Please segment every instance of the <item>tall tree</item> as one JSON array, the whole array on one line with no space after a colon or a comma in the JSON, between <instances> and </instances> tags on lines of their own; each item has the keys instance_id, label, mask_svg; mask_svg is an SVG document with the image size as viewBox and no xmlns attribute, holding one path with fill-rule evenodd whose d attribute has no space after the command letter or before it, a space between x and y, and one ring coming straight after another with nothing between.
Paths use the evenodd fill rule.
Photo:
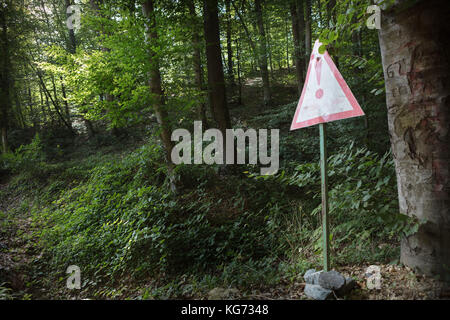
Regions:
<instances>
[{"instance_id":1,"label":"tall tree","mask_svg":"<svg viewBox=\"0 0 450 320\"><path fill-rule=\"evenodd\" d=\"M303 76L304 72L304 56L302 50L301 33L305 29L300 29L300 25L304 26L304 22L300 23L300 19L304 20L303 13L303 1L295 0L290 3L290 8L292 23L292 28L294 43L294 61L296 69L298 91L299 95L301 94L304 80Z\"/></svg>"},{"instance_id":2,"label":"tall tree","mask_svg":"<svg viewBox=\"0 0 450 320\"><path fill-rule=\"evenodd\" d=\"M450 7L447 1L430 0L418 1L412 6L401 8L407 1L396 1L398 5L383 12L382 27L379 34L387 96L388 121L394 159L396 166L400 211L427 222L420 226L418 232L403 239L401 247L401 261L405 264L427 274L438 274L443 279L450 281L450 211L449 192L450 184L449 169L450 143L449 139L450 101L450 43L449 39L450 27L447 20L450 15Z\"/></svg>"},{"instance_id":3,"label":"tall tree","mask_svg":"<svg viewBox=\"0 0 450 320\"><path fill-rule=\"evenodd\" d=\"M271 78L274 79L274 72L273 74L274 69L272 51L272 46L270 34L271 33L270 26L270 21L266 22L267 40L267 45L269 62L270 72Z\"/></svg>"},{"instance_id":4,"label":"tall tree","mask_svg":"<svg viewBox=\"0 0 450 320\"><path fill-rule=\"evenodd\" d=\"M238 104L241 105L242 103L242 88L241 69L241 41L240 34L239 32L239 37L235 39L236 47L237 68L238 86Z\"/></svg>"},{"instance_id":5,"label":"tall tree","mask_svg":"<svg viewBox=\"0 0 450 320\"><path fill-rule=\"evenodd\" d=\"M232 27L231 12L231 8L230 4L231 0L227 0L225 1L226 9L226 28L227 50L227 60L228 66L227 66L229 82L232 89L233 87L234 89L235 85L233 67L233 60L232 39Z\"/></svg>"},{"instance_id":6,"label":"tall tree","mask_svg":"<svg viewBox=\"0 0 450 320\"><path fill-rule=\"evenodd\" d=\"M311 28L311 0L305 0L305 13L304 17L305 21L305 67L308 68L309 63L309 59L311 52L312 31Z\"/></svg>"},{"instance_id":7,"label":"tall tree","mask_svg":"<svg viewBox=\"0 0 450 320\"><path fill-rule=\"evenodd\" d=\"M0 36L0 104L0 124L1 134L2 152L5 153L8 151L7 135L8 127L8 119L11 107L11 103L10 90L11 86L10 63L10 48L8 33L9 22L8 20L10 15L12 3L8 1L0 6L0 25L1 29Z\"/></svg>"},{"instance_id":8,"label":"tall tree","mask_svg":"<svg viewBox=\"0 0 450 320\"><path fill-rule=\"evenodd\" d=\"M90 0L90 4L95 13L98 17L105 18L109 19L109 18L104 12L102 7L104 4L108 4L108 2L104 0ZM116 98L109 90L103 94L106 102L110 105L109 108L111 108L111 104L112 105L116 99ZM106 53L111 51L111 49L106 46L102 43L101 44L101 50ZM105 27L103 21L101 24L101 34L104 35L108 35L108 32L105 31ZM115 136L119 136L119 129L115 126L113 126L112 131ZM110 113L110 110L106 111Z\"/></svg>"},{"instance_id":9,"label":"tall tree","mask_svg":"<svg viewBox=\"0 0 450 320\"><path fill-rule=\"evenodd\" d=\"M72 53L73 55L76 51L76 41L74 29L72 28L73 29L69 29L68 34L69 32L69 37L67 47L68 52ZM73 4L71 0L65 0L65 1L66 13L68 8ZM71 14L67 12L67 18L69 18Z\"/></svg>"},{"instance_id":10,"label":"tall tree","mask_svg":"<svg viewBox=\"0 0 450 320\"><path fill-rule=\"evenodd\" d=\"M203 70L201 60L201 50L200 52L201 45L197 23L198 18L196 13L195 4L194 0L188 0L188 7L191 20L192 18L193 30L192 34L193 54L193 62L195 78L195 81L198 89L202 92L205 90L204 83ZM201 102L198 107L198 117L202 120L203 127L207 127L206 107L204 102Z\"/></svg>"},{"instance_id":11,"label":"tall tree","mask_svg":"<svg viewBox=\"0 0 450 320\"><path fill-rule=\"evenodd\" d=\"M171 155L174 144L171 139L171 129L168 117L168 113L164 101L158 53L154 49L158 41L158 34L153 0L146 0L142 6L143 13L146 18L146 40L148 49L148 53L150 65L149 80L149 86L152 96L153 108L158 122L160 126L160 134L166 154L166 159L168 163L169 177L172 190L176 192L176 187L173 170L174 166L171 160Z\"/></svg>"},{"instance_id":12,"label":"tall tree","mask_svg":"<svg viewBox=\"0 0 450 320\"><path fill-rule=\"evenodd\" d=\"M256 20L258 28L259 34L259 58L263 85L264 97L264 104L266 105L270 103L271 98L269 77L268 68L268 64L267 43L264 25L263 18L262 9L262 5L261 0L255 0L255 8Z\"/></svg>"},{"instance_id":13,"label":"tall tree","mask_svg":"<svg viewBox=\"0 0 450 320\"><path fill-rule=\"evenodd\" d=\"M225 137L226 128L231 128L231 123L226 99L226 95L224 75L221 55L220 38L218 12L218 0L204 0L204 30L206 45L207 71L208 75L209 95L213 117Z\"/></svg>"}]
</instances>

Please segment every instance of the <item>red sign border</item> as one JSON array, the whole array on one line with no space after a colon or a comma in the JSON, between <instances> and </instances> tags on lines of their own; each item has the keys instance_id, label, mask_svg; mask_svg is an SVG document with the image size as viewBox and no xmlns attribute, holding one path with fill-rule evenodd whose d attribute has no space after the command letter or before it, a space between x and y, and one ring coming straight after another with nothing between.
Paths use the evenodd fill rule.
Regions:
<instances>
[{"instance_id":1,"label":"red sign border","mask_svg":"<svg viewBox=\"0 0 450 320\"><path fill-rule=\"evenodd\" d=\"M309 80L311 69L311 64L308 68L305 83L302 92L291 126L290 131L314 125L316 124L329 122L354 117L361 116L365 115L353 94L339 71L332 60L327 51L323 54L325 60L329 66L345 95L348 100L353 108L353 110L346 111L332 114L325 117L320 116L315 118L304 121L297 123L296 120L301 109L304 98L306 91L307 84ZM310 57L310 61L315 58L313 52Z\"/></svg>"}]
</instances>

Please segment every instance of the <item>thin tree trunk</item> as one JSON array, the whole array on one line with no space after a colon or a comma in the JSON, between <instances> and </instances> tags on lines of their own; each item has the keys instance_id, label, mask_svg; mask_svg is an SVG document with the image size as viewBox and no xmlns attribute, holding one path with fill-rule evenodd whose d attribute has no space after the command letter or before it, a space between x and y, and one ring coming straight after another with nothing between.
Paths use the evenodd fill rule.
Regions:
<instances>
[{"instance_id":1,"label":"thin tree trunk","mask_svg":"<svg viewBox=\"0 0 450 320\"><path fill-rule=\"evenodd\" d=\"M18 95L17 91L18 91L16 86L14 89L14 96L16 111L18 115L19 121L22 129L26 129L26 125L24 117L22 110L22 108Z\"/></svg>"},{"instance_id":2,"label":"thin tree trunk","mask_svg":"<svg viewBox=\"0 0 450 320\"><path fill-rule=\"evenodd\" d=\"M307 67L305 69L306 61L309 61L309 56L305 62L305 42L304 40L306 36L305 14L304 8L305 6L305 0L296 0L296 7L298 19L299 31L299 37L301 45L300 46L300 51L302 67L302 79L305 79Z\"/></svg>"},{"instance_id":3,"label":"thin tree trunk","mask_svg":"<svg viewBox=\"0 0 450 320\"><path fill-rule=\"evenodd\" d=\"M166 158L168 165L170 183L172 191L176 191L176 187L173 169L175 169L171 159L171 153L174 145L171 139L171 130L165 103L164 102L161 77L159 66L159 59L156 52L155 53L151 46L158 42L158 37L155 13L154 8L154 0L146 0L143 5L143 13L147 20L145 37L146 35L146 41L148 45L148 52L151 66L149 74L149 87L152 95L153 107L156 117L161 129L161 134L160 134L166 153Z\"/></svg>"},{"instance_id":4,"label":"thin tree trunk","mask_svg":"<svg viewBox=\"0 0 450 320\"><path fill-rule=\"evenodd\" d=\"M54 100L51 94L46 86L40 71L35 69L31 62L29 62L30 67L34 70L37 75L39 79L45 94L50 100L54 106L55 110L63 123L69 130L72 134L75 134L71 126L66 120L63 116L60 110L60 108L56 95ZM53 84L54 86L54 81Z\"/></svg>"},{"instance_id":5,"label":"thin tree trunk","mask_svg":"<svg viewBox=\"0 0 450 320\"><path fill-rule=\"evenodd\" d=\"M40 102L41 110L43 114L43 123L46 124L47 122L47 114L44 103L43 94L41 86L39 84L39 90Z\"/></svg>"},{"instance_id":6,"label":"thin tree trunk","mask_svg":"<svg viewBox=\"0 0 450 320\"><path fill-rule=\"evenodd\" d=\"M63 80L63 79L62 75L60 78L61 82L61 88L64 100L65 110L68 121L68 123L72 126L70 111L66 95L66 92ZM75 36L74 29L69 29L69 38L68 45L67 49L69 53L74 54L75 54L76 50L76 40ZM71 5L73 4L71 0L65 0L65 3L66 9ZM67 14L67 18L69 18L69 14Z\"/></svg>"},{"instance_id":7,"label":"thin tree trunk","mask_svg":"<svg viewBox=\"0 0 450 320\"><path fill-rule=\"evenodd\" d=\"M225 1L226 7L226 30L227 46L227 50L228 76L230 85L232 89L235 87L234 75L233 68L233 60L232 45L231 14L230 1L232 0L227 0Z\"/></svg>"},{"instance_id":8,"label":"thin tree trunk","mask_svg":"<svg viewBox=\"0 0 450 320\"><path fill-rule=\"evenodd\" d=\"M448 18L450 14L449 3L445 1L422 1L403 11L384 10L379 36L386 87L389 129L396 168L400 208L401 212L427 222L419 228L417 233L403 239L401 246L401 262L428 275L439 275L442 280L450 281L450 215L449 190L450 186L449 167L450 145L449 137L450 103L450 63L449 59L450 47Z\"/></svg>"},{"instance_id":9,"label":"thin tree trunk","mask_svg":"<svg viewBox=\"0 0 450 320\"><path fill-rule=\"evenodd\" d=\"M198 18L195 11L195 5L194 0L189 0L188 5L191 18L195 27L193 33L192 37L193 49L193 64L195 77L195 81L198 89L203 93L205 90L203 75L203 71L201 62L200 41L199 34L197 31L197 20ZM201 102L198 107L198 117L202 120L203 128L207 128L206 106L204 102Z\"/></svg>"},{"instance_id":10,"label":"thin tree trunk","mask_svg":"<svg viewBox=\"0 0 450 320\"><path fill-rule=\"evenodd\" d=\"M238 97L238 101L239 105L242 105L242 88L241 69L241 62L240 43L241 39L239 36L239 38L235 40L236 44L237 61L237 65L238 85L238 90L239 92Z\"/></svg>"},{"instance_id":11,"label":"thin tree trunk","mask_svg":"<svg viewBox=\"0 0 450 320\"><path fill-rule=\"evenodd\" d=\"M258 54L256 46L253 40L253 38L244 20L240 12L233 1L231 3L241 23L250 46L250 51L252 52L252 56L250 59L251 68L252 72L255 72L255 64L257 64L258 58Z\"/></svg>"},{"instance_id":12,"label":"thin tree trunk","mask_svg":"<svg viewBox=\"0 0 450 320\"><path fill-rule=\"evenodd\" d=\"M286 42L286 52L287 68L288 72L290 72L290 68L289 61L290 60L289 55L289 31L288 24L287 20L285 20L285 24Z\"/></svg>"},{"instance_id":13,"label":"thin tree trunk","mask_svg":"<svg viewBox=\"0 0 450 320\"><path fill-rule=\"evenodd\" d=\"M90 4L92 9L96 12L97 15L103 18L107 18L102 13L100 7L100 5L104 3L104 0L90 0ZM114 94L113 96L110 92L106 92L104 93L105 97L105 101L112 103L115 99ZM112 129L112 132L114 136L118 137L120 133L118 129L115 125ZM101 51L106 52L110 52L111 50L103 45L101 45ZM101 34L106 35L105 29L103 25L101 27Z\"/></svg>"},{"instance_id":14,"label":"thin tree trunk","mask_svg":"<svg viewBox=\"0 0 450 320\"><path fill-rule=\"evenodd\" d=\"M53 75L51 75L52 84L54 96L54 99L56 103L56 105L58 108L58 113L63 121L70 130L73 134L74 133L71 122L70 115L68 108L67 102L68 101L64 100L65 104L65 111L67 119L64 118L62 108L60 108L60 103L58 98L56 84L55 79ZM65 99L65 95L64 86L63 88L63 95Z\"/></svg>"},{"instance_id":15,"label":"thin tree trunk","mask_svg":"<svg viewBox=\"0 0 450 320\"><path fill-rule=\"evenodd\" d=\"M31 118L32 116L33 129L39 131L40 129L40 125L38 117L39 116L35 114L33 106L34 105L32 96L31 91L31 83L29 83L29 85L27 89L28 97L28 105L30 110Z\"/></svg>"},{"instance_id":16,"label":"thin tree trunk","mask_svg":"<svg viewBox=\"0 0 450 320\"><path fill-rule=\"evenodd\" d=\"M68 122L72 127L71 116L69 106L67 99L65 87L63 82L63 78L61 77L60 76L61 84L61 90L62 92L65 109L66 116L68 120Z\"/></svg>"},{"instance_id":17,"label":"thin tree trunk","mask_svg":"<svg viewBox=\"0 0 450 320\"><path fill-rule=\"evenodd\" d=\"M42 86L41 82L39 82L39 87L41 92L41 89L44 94L45 100L45 105L46 109L45 109L47 112L51 121L51 125L54 126L56 120L54 119L53 114L51 110L49 98L45 91L44 90Z\"/></svg>"},{"instance_id":18,"label":"thin tree trunk","mask_svg":"<svg viewBox=\"0 0 450 320\"><path fill-rule=\"evenodd\" d=\"M1 135L2 153L7 153L9 150L7 139L7 134L9 122L9 113L11 109L10 86L10 59L8 38L7 29L8 29L6 13L7 8L0 8L0 25L2 29L0 41L0 50L1 56L0 64L1 62L0 85L0 121Z\"/></svg>"},{"instance_id":19,"label":"thin tree trunk","mask_svg":"<svg viewBox=\"0 0 450 320\"><path fill-rule=\"evenodd\" d=\"M266 23L267 37L267 42L268 52L270 71L270 75L273 80L274 78L274 72L272 52L272 44L270 34L270 23L268 22Z\"/></svg>"},{"instance_id":20,"label":"thin tree trunk","mask_svg":"<svg viewBox=\"0 0 450 320\"><path fill-rule=\"evenodd\" d=\"M267 105L270 103L271 98L269 76L268 69L267 56L267 52L266 37L262 13L262 7L261 0L255 0L255 7L256 19L260 38L259 43L260 50L259 51L259 58L263 85L264 97L264 104Z\"/></svg>"},{"instance_id":21,"label":"thin tree trunk","mask_svg":"<svg viewBox=\"0 0 450 320\"><path fill-rule=\"evenodd\" d=\"M68 48L67 48L70 53L74 54L76 51L76 41L75 34L73 29L69 29L69 35ZM71 5L73 4L71 0L65 0L65 5L66 9ZM67 18L69 18L70 14L67 14Z\"/></svg>"},{"instance_id":22,"label":"thin tree trunk","mask_svg":"<svg viewBox=\"0 0 450 320\"><path fill-rule=\"evenodd\" d=\"M75 34L73 29L69 29L69 40L67 48L68 52L75 55L77 46ZM81 117L85 125L88 134L88 138L92 138L96 133L94 129L93 125L91 121L85 118L85 116L81 113ZM63 78L61 78L63 95L65 102L67 116L70 120L71 118L70 114L70 110L66 98L65 87L63 82ZM95 0L90 1L91 8L95 10L98 13L100 10L98 5ZM71 0L66 0L66 8L73 3ZM130 4L130 8L132 3L134 8L134 4L131 0ZM130 10L131 13L131 7Z\"/></svg>"},{"instance_id":23,"label":"thin tree trunk","mask_svg":"<svg viewBox=\"0 0 450 320\"><path fill-rule=\"evenodd\" d=\"M297 7L295 2L290 3L290 9L292 21L292 28L294 43L294 60L296 69L297 81L298 94L301 95L304 80L303 75L304 64L302 52L301 53L300 32L299 19Z\"/></svg>"},{"instance_id":24,"label":"thin tree trunk","mask_svg":"<svg viewBox=\"0 0 450 320\"><path fill-rule=\"evenodd\" d=\"M311 31L311 0L305 0L306 7L304 20L305 19L305 67L307 70L309 63L309 59L311 52L311 36L312 38Z\"/></svg>"}]
</instances>

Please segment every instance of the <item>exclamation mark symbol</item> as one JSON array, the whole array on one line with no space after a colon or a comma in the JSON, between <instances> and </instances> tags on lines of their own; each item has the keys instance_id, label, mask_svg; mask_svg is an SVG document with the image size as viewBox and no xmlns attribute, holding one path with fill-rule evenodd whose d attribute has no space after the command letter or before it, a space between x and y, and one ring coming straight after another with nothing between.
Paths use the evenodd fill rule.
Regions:
<instances>
[{"instance_id":1,"label":"exclamation mark symbol","mask_svg":"<svg viewBox=\"0 0 450 320\"><path fill-rule=\"evenodd\" d=\"M320 87L321 75L322 63L322 59L319 57L317 57L316 60L315 69L317 82ZM323 89L319 88L316 92L315 94L317 99L321 99L323 97L324 93Z\"/></svg>"}]
</instances>

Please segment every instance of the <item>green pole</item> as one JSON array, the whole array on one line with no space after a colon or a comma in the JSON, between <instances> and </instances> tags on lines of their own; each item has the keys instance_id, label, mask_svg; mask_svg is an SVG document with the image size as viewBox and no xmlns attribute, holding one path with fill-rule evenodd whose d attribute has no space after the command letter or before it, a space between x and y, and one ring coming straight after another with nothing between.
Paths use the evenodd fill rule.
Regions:
<instances>
[{"instance_id":1,"label":"green pole","mask_svg":"<svg viewBox=\"0 0 450 320\"><path fill-rule=\"evenodd\" d=\"M323 240L323 262L325 271L329 271L330 266L329 255L329 233L328 210L328 193L327 170L327 156L326 133L326 123L319 123L320 139L320 156L321 178L322 207L322 218Z\"/></svg>"}]
</instances>

